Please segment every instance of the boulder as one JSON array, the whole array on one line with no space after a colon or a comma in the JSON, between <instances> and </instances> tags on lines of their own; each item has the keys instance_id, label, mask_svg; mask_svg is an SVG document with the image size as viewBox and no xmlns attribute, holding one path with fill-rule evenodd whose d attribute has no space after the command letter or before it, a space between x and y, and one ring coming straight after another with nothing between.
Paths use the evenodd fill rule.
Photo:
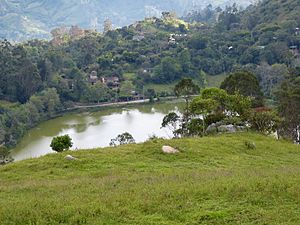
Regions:
<instances>
[{"instance_id":1,"label":"boulder","mask_svg":"<svg viewBox=\"0 0 300 225\"><path fill-rule=\"evenodd\" d=\"M71 161L78 160L78 159L70 155L66 155L68 156L65 156L65 159L69 161Z\"/></svg>"},{"instance_id":2,"label":"boulder","mask_svg":"<svg viewBox=\"0 0 300 225\"><path fill-rule=\"evenodd\" d=\"M214 134L218 132L217 126L218 125L214 123L210 125L209 125L206 130L207 133L210 134Z\"/></svg>"},{"instance_id":3,"label":"boulder","mask_svg":"<svg viewBox=\"0 0 300 225\"><path fill-rule=\"evenodd\" d=\"M172 147L168 146L163 146L162 149L163 152L167 154L175 154L180 152L176 149Z\"/></svg>"},{"instance_id":4,"label":"boulder","mask_svg":"<svg viewBox=\"0 0 300 225\"><path fill-rule=\"evenodd\" d=\"M231 124L232 125L222 125L218 127L218 131L222 133L225 132L223 133L230 132L228 133L233 133L237 132L237 130L235 126Z\"/></svg>"}]
</instances>

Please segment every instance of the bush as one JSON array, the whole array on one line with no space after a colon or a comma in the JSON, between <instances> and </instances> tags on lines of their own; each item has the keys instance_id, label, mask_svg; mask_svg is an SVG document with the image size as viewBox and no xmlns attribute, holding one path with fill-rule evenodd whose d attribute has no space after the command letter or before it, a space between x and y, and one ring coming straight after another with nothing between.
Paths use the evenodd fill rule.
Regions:
<instances>
[{"instance_id":1,"label":"bush","mask_svg":"<svg viewBox=\"0 0 300 225\"><path fill-rule=\"evenodd\" d=\"M280 122L280 118L273 112L269 111L264 111L266 112L254 112L250 117L250 122L249 120L252 129L261 133L266 134L270 134L276 131Z\"/></svg>"},{"instance_id":2,"label":"bush","mask_svg":"<svg viewBox=\"0 0 300 225\"><path fill-rule=\"evenodd\" d=\"M133 137L130 133L126 132L125 133L118 135L116 138L112 139L111 138L110 146L114 146L115 147L119 145L130 144L136 143L135 142L135 141Z\"/></svg>"},{"instance_id":3,"label":"bush","mask_svg":"<svg viewBox=\"0 0 300 225\"><path fill-rule=\"evenodd\" d=\"M211 125L211 124L219 122L225 119L226 116L225 115L221 113L216 113L218 114L212 114L207 116L205 122L207 126Z\"/></svg>"},{"instance_id":4,"label":"bush","mask_svg":"<svg viewBox=\"0 0 300 225\"><path fill-rule=\"evenodd\" d=\"M3 165L14 161L14 159L13 158L9 156L10 151L7 148L3 147L0 146L0 165Z\"/></svg>"},{"instance_id":5,"label":"bush","mask_svg":"<svg viewBox=\"0 0 300 225\"><path fill-rule=\"evenodd\" d=\"M73 145L72 140L69 135L63 135L65 136L61 136L55 137L53 138L51 143L50 146L51 147L53 151L60 152L64 152L62 151L69 150Z\"/></svg>"}]
</instances>

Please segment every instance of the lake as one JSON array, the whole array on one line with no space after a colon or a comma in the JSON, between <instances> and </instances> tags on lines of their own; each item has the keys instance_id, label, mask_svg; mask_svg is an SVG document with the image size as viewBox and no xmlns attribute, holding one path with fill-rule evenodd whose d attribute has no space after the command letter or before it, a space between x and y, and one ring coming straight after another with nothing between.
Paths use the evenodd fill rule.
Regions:
<instances>
[{"instance_id":1,"label":"lake","mask_svg":"<svg viewBox=\"0 0 300 225\"><path fill-rule=\"evenodd\" d=\"M145 105L131 106L124 108L119 108L103 109L96 112L73 113L65 115L61 117L41 123L40 125L30 130L24 137L16 148L12 152L12 157L17 161L25 159L38 157L53 152L50 147L50 144L53 137L61 135L69 134L73 141L73 145L72 150L79 149L88 149L100 147L105 147L109 146L110 140L120 134L125 132L129 132L137 142L144 142L152 135L165 138L172 138L172 133L167 129L161 129L162 118L171 111L178 111L177 105L182 105L179 103L162 103L153 105L149 104Z\"/></svg>"}]
</instances>

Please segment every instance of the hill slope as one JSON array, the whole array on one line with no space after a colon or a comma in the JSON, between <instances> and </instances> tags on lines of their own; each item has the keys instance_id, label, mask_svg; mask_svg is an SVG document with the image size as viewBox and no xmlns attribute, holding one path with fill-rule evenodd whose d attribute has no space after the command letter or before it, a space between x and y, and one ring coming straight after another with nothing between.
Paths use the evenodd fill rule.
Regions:
<instances>
[{"instance_id":1,"label":"hill slope","mask_svg":"<svg viewBox=\"0 0 300 225\"><path fill-rule=\"evenodd\" d=\"M63 159L64 155L52 154L39 159L23 161L0 168L0 219L2 224L297 224L300 220L300 211L299 207L300 199L300 151L299 146L277 141L260 135L246 133L244 134L224 135L217 137L211 137L181 140L162 140L149 142L142 144L125 146L114 149L109 148L87 151L71 152L81 160L70 162ZM161 153L160 149L163 144L169 144L180 149L181 153L177 155L165 155ZM254 141L258 147L254 150L247 150L244 144L245 140Z\"/></svg>"},{"instance_id":2,"label":"hill slope","mask_svg":"<svg viewBox=\"0 0 300 225\"><path fill-rule=\"evenodd\" d=\"M50 30L57 27L65 25L65 26L78 25L85 28L95 28L102 31L102 24L105 19L110 18L113 22L114 26L117 27L128 25L138 20L142 20L145 16L159 16L162 11L170 10L174 10L180 15L186 11L190 10L195 5L202 7L210 3L217 5L231 4L232 0L208 0L204 1L196 0L192 1L188 0L166 0L162 1L156 0L141 0L137 1L125 0L115 0L113 1L103 0L18 0L0 0L0 38L6 38L12 40L22 40L30 38L48 38ZM238 1L242 5L249 4L248 1Z\"/></svg>"}]
</instances>

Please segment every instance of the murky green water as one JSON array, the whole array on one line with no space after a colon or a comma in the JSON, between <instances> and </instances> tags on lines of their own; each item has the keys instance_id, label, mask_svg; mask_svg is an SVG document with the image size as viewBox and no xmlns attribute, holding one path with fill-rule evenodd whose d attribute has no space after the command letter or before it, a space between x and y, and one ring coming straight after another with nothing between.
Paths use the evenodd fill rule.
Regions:
<instances>
[{"instance_id":1,"label":"murky green water","mask_svg":"<svg viewBox=\"0 0 300 225\"><path fill-rule=\"evenodd\" d=\"M74 145L72 149L85 149L108 146L111 139L116 137L119 133L127 132L131 133L137 142L142 142L148 139L150 135L156 134L156 136L168 138L173 137L170 131L166 129L161 129L161 123L163 118L168 112L178 110L177 106L182 104L166 103L162 104L135 106L124 108L107 109L95 112L89 112L74 114L69 114L43 123L28 132L17 147L12 152L12 156L16 161L41 156L53 152L49 146L53 137L60 135L69 134L73 140Z\"/></svg>"}]
</instances>

